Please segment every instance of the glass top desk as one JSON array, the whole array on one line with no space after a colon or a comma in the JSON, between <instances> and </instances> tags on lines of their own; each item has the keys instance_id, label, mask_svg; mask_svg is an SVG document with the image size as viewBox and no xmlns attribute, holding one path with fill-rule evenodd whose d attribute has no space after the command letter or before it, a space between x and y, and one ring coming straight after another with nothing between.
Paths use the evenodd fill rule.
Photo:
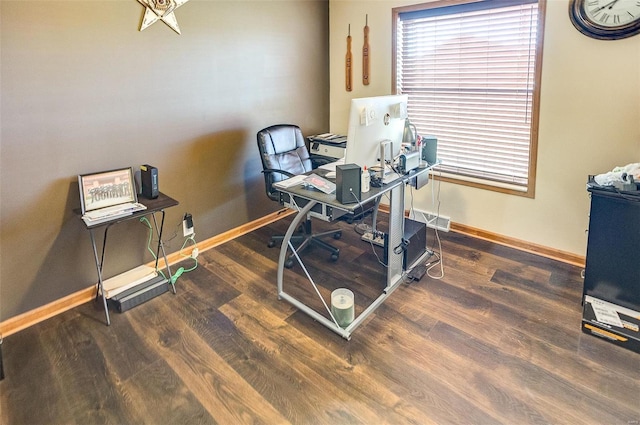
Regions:
<instances>
[{"instance_id":1,"label":"glass top desk","mask_svg":"<svg viewBox=\"0 0 640 425\"><path fill-rule=\"evenodd\" d=\"M343 204L337 201L335 193L327 194L304 186L300 184L289 187L276 184L275 187L281 192L289 195L289 200L284 204L298 212L289 226L282 242L277 269L277 288L278 298L288 302L334 332L349 340L353 331L399 286L402 280L403 264L403 252L396 253L392 248L401 245L404 236L405 186L431 170L435 165L423 168L419 168L381 187L371 187L370 192L362 193L360 203ZM377 206L383 194L389 197L389 221L387 258L386 259L387 269L386 284L380 295L371 302L361 313L356 315L353 322L345 328L340 327L317 288L299 256L295 256L326 309L324 315L285 291L284 286L284 271L288 248L295 250L290 240L300 223L307 215L327 221L332 221L349 212L353 212L361 205L375 201ZM317 169L310 172L322 176L327 172ZM424 254L415 263L423 260Z\"/></svg>"}]
</instances>

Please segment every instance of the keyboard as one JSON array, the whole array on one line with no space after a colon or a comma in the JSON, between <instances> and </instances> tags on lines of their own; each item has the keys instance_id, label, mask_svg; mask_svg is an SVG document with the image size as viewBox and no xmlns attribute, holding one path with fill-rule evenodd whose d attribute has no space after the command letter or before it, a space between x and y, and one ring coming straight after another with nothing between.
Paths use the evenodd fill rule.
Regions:
<instances>
[{"instance_id":1,"label":"keyboard","mask_svg":"<svg viewBox=\"0 0 640 425\"><path fill-rule=\"evenodd\" d=\"M82 217L86 224L96 224L113 219L130 215L138 211L145 210L146 206L140 203L125 203L86 212Z\"/></svg>"},{"instance_id":2,"label":"keyboard","mask_svg":"<svg viewBox=\"0 0 640 425\"><path fill-rule=\"evenodd\" d=\"M345 162L344 158L341 158L337 160L336 161L321 165L317 168L331 172L335 172L336 170L337 165L341 165Z\"/></svg>"}]
</instances>

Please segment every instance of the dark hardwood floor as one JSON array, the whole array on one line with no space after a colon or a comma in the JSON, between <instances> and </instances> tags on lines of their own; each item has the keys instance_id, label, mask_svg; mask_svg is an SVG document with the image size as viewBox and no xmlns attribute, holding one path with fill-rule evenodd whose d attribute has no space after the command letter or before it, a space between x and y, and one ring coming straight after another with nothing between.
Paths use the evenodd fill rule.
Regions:
<instances>
[{"instance_id":1,"label":"dark hardwood floor","mask_svg":"<svg viewBox=\"0 0 640 425\"><path fill-rule=\"evenodd\" d=\"M177 280L177 296L167 293L124 313L112 313L112 326L106 327L100 303L88 303L4 339L3 349L6 379L0 382L0 419L3 424L191 424L200 423L243 424L638 424L640 420L640 355L580 332L582 279L578 268L455 233L441 233L444 276L402 285L347 341L276 297L276 262L279 250L265 247L269 234L285 231L290 217L201 254L199 267ZM339 262L329 263L327 253L316 248L302 256L326 300L333 288L345 286L354 290L359 310L383 288L384 268L378 263L370 245L360 241L351 224L340 222L343 232ZM287 291L318 304L298 265L285 275ZM439 251L430 229L429 244ZM329 225L315 222L316 231ZM438 267L429 272L439 276Z\"/></svg>"}]
</instances>

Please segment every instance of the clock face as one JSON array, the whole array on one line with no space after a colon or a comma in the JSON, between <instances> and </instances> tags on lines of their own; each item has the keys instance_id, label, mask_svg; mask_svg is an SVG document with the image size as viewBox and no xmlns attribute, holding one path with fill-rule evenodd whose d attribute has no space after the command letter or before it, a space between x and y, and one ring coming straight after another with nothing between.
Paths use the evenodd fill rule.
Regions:
<instances>
[{"instance_id":1,"label":"clock face","mask_svg":"<svg viewBox=\"0 0 640 425\"><path fill-rule=\"evenodd\" d=\"M640 33L640 0L572 0L569 6L570 16L573 24L580 32L591 37L610 40L624 38Z\"/></svg>"},{"instance_id":2,"label":"clock face","mask_svg":"<svg viewBox=\"0 0 640 425\"><path fill-rule=\"evenodd\" d=\"M586 17L593 22L604 27L617 27L628 24L640 19L640 1L634 0L587 0L584 4Z\"/></svg>"}]
</instances>

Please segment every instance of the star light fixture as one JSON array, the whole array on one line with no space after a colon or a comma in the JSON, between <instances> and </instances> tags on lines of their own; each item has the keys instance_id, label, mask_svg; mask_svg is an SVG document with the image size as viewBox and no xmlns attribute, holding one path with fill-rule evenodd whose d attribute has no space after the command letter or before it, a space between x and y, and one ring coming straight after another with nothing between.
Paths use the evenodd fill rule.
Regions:
<instances>
[{"instance_id":1,"label":"star light fixture","mask_svg":"<svg viewBox=\"0 0 640 425\"><path fill-rule=\"evenodd\" d=\"M136 0L146 7L145 13L142 20L139 31L142 31L156 22L156 21L161 20L177 33L180 34L180 30L174 12L176 9L190 0Z\"/></svg>"}]
</instances>

